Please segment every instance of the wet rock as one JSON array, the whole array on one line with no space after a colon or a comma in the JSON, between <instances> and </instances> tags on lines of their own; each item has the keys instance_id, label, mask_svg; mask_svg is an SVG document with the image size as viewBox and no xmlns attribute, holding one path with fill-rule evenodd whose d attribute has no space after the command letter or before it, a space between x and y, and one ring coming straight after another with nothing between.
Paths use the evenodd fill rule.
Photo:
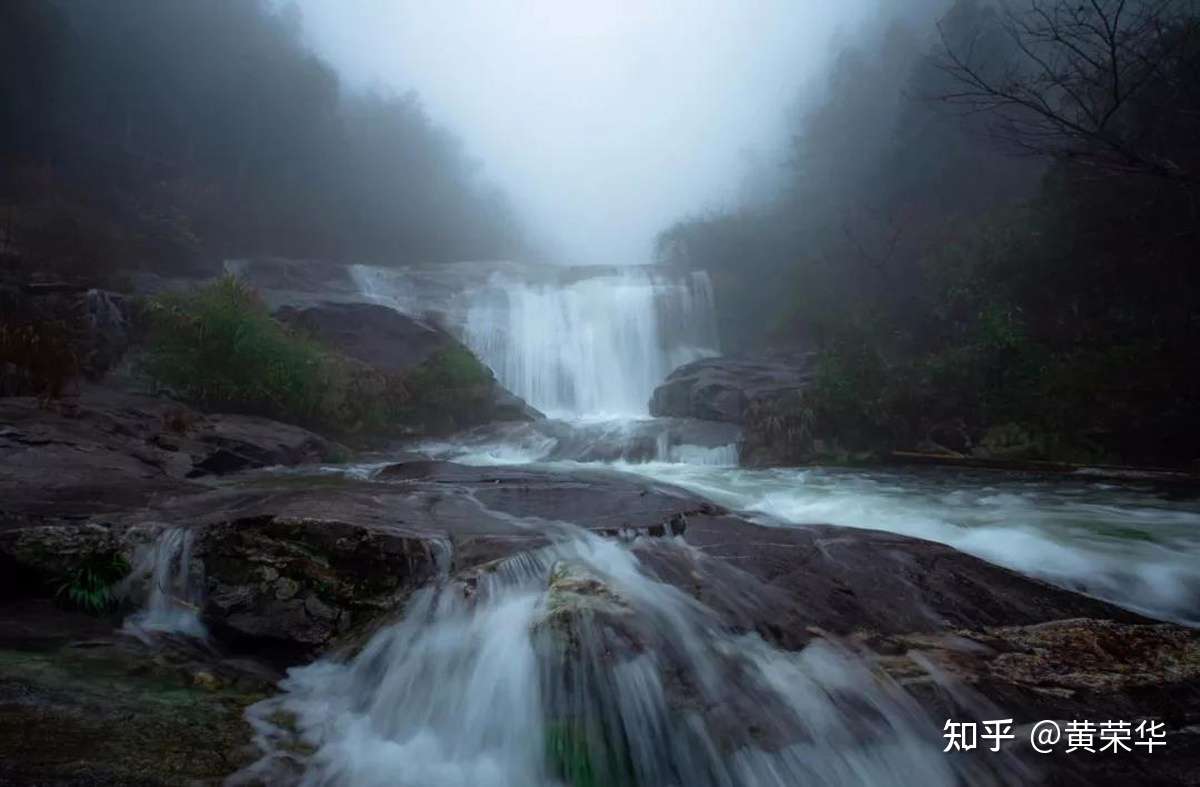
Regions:
<instances>
[{"instance_id":1,"label":"wet rock","mask_svg":"<svg viewBox=\"0 0 1200 787\"><path fill-rule=\"evenodd\" d=\"M330 301L303 306L285 306L274 313L276 318L303 331L345 355L387 375L397 375L400 379L425 364L436 363L440 355L450 352L469 352L458 340L436 325L409 316L389 307L372 303L354 303ZM492 378L487 383L488 391L473 423L492 420L531 421L543 416Z\"/></svg>"},{"instance_id":2,"label":"wet rock","mask_svg":"<svg viewBox=\"0 0 1200 787\"><path fill-rule=\"evenodd\" d=\"M1026 757L1044 784L1065 785L1192 784L1200 765L1200 632L1175 625L1121 622L1108 619L1074 618L1029 625L961 629L934 634L868 638L866 642L879 656L878 667L896 679L937 718L1012 718L1019 738L1010 745ZM1104 743L1093 731L1093 755L1083 750L1068 754L1066 734L1050 754L1034 754L1027 740L1034 723L1055 720L1062 730L1071 721L1090 721L1097 725L1111 720L1130 722L1129 750L1099 752ZM1165 741L1161 750L1152 754L1132 744L1136 725L1145 718L1164 724Z\"/></svg>"},{"instance_id":3,"label":"wet rock","mask_svg":"<svg viewBox=\"0 0 1200 787\"><path fill-rule=\"evenodd\" d=\"M96 523L16 528L0 531L0 564L29 578L27 581L40 585L67 576L69 572L92 556L107 554L132 552L131 545L122 541L112 529ZM12 592L19 594L21 587L10 587ZM27 592L42 588L25 588Z\"/></svg>"},{"instance_id":4,"label":"wet rock","mask_svg":"<svg viewBox=\"0 0 1200 787\"><path fill-rule=\"evenodd\" d=\"M202 653L155 649L121 636L83 642L12 642L2 632L12 628L13 609L0 604L0 782L10 784L170 786L195 783L217 783L252 758L251 731L243 716L244 708L266 696L276 676ZM50 606L39 611L38 629L65 613Z\"/></svg>"},{"instance_id":5,"label":"wet rock","mask_svg":"<svg viewBox=\"0 0 1200 787\"><path fill-rule=\"evenodd\" d=\"M784 396L804 389L812 379L811 355L773 358L747 358L723 357L704 359L677 368L654 393L650 403L650 414L657 416L670 416L739 423L743 423L751 403L757 400Z\"/></svg>"},{"instance_id":6,"label":"wet rock","mask_svg":"<svg viewBox=\"0 0 1200 787\"><path fill-rule=\"evenodd\" d=\"M334 299L363 300L348 265L320 260L304 260L275 257L255 257L225 261L224 273L236 275L258 290L272 307L295 306L301 307Z\"/></svg>"},{"instance_id":7,"label":"wet rock","mask_svg":"<svg viewBox=\"0 0 1200 787\"><path fill-rule=\"evenodd\" d=\"M90 378L97 381L121 362L130 346L132 329L131 322L131 305L125 296L104 290L90 289L82 297L83 325L86 339L83 344L84 353L81 359L81 370Z\"/></svg>"},{"instance_id":8,"label":"wet rock","mask_svg":"<svg viewBox=\"0 0 1200 787\"><path fill-rule=\"evenodd\" d=\"M400 605L409 593L432 579L438 570L437 544L434 540L384 527L367 527L343 520L313 516L301 519L281 514L235 519L205 528L197 541L197 554L204 563L208 593L201 617L217 637L239 649L250 650L290 664L311 656L357 625L362 625Z\"/></svg>"},{"instance_id":9,"label":"wet rock","mask_svg":"<svg viewBox=\"0 0 1200 787\"><path fill-rule=\"evenodd\" d=\"M561 562L553 567L550 575L545 613L535 625L535 630L546 633L552 646L560 652L553 657L557 660L578 655L577 651L593 637L603 635L603 650L610 656L624 658L640 650L647 644L645 634L636 630L637 621L628 601L615 592L603 579L579 563Z\"/></svg>"},{"instance_id":10,"label":"wet rock","mask_svg":"<svg viewBox=\"0 0 1200 787\"><path fill-rule=\"evenodd\" d=\"M273 314L279 320L317 338L345 355L387 372L404 372L426 362L439 352L461 346L452 336L436 327L378 304L326 302L307 306L281 308Z\"/></svg>"},{"instance_id":11,"label":"wet rock","mask_svg":"<svg viewBox=\"0 0 1200 787\"><path fill-rule=\"evenodd\" d=\"M0 398L0 526L25 524L50 519L78 518L145 505L155 499L199 490L189 480L259 467L314 462L341 454L344 450L307 430L254 416L204 415L176 402L100 387L89 387L84 389L76 410L67 414L43 407L35 399L26 397Z\"/></svg>"},{"instance_id":12,"label":"wet rock","mask_svg":"<svg viewBox=\"0 0 1200 787\"><path fill-rule=\"evenodd\" d=\"M732 516L695 513L687 515L686 549L669 543L644 542L636 548L642 561L657 577L680 588L722 616L731 629L756 632L784 648L798 649L822 634L842 636L864 632L895 634L987 626L1028 625L1070 618L1089 618L1133 622L1145 621L1137 614L1020 575L936 543L878 531L816 525L784 528L761 527Z\"/></svg>"}]
</instances>

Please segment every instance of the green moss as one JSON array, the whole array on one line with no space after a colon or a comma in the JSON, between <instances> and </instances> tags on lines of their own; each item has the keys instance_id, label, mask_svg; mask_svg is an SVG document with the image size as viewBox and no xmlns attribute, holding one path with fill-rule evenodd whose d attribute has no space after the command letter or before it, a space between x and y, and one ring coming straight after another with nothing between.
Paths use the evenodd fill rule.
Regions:
<instances>
[{"instance_id":1,"label":"green moss","mask_svg":"<svg viewBox=\"0 0 1200 787\"><path fill-rule=\"evenodd\" d=\"M242 715L246 706L263 698L262 691L199 687L193 673L183 666L109 645L38 652L0 650L0 695L22 697L21 702L0 703L0 759L11 769L4 772L16 783L144 784L165 785L218 782L248 762L252 732Z\"/></svg>"},{"instance_id":2,"label":"green moss","mask_svg":"<svg viewBox=\"0 0 1200 787\"><path fill-rule=\"evenodd\" d=\"M546 729L546 756L552 774L571 787L638 787L625 745L617 745L599 730L591 729L585 724L576 722L550 722Z\"/></svg>"},{"instance_id":3,"label":"green moss","mask_svg":"<svg viewBox=\"0 0 1200 787\"><path fill-rule=\"evenodd\" d=\"M447 432L476 424L486 419L490 413L492 388L494 381L492 374L469 350L459 345L441 351L405 375L405 383L411 395L411 401L404 410L404 417L413 422L422 424L426 432Z\"/></svg>"}]
</instances>

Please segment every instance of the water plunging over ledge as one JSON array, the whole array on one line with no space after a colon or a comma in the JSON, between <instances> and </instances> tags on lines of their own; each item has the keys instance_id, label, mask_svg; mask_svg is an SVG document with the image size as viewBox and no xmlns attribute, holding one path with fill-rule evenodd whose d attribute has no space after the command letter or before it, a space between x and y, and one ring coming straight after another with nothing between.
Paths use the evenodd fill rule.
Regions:
<instances>
[{"instance_id":1,"label":"water plunging over ledge","mask_svg":"<svg viewBox=\"0 0 1200 787\"><path fill-rule=\"evenodd\" d=\"M713 294L708 275L702 272L676 272L647 267L588 269L508 266L493 269L451 266L443 270L387 270L356 265L352 273L365 297L417 316L431 309L439 312L459 336L495 373L503 385L543 412L565 416L590 415L645 416L653 390L676 366L718 353Z\"/></svg>"},{"instance_id":2,"label":"water plunging over ledge","mask_svg":"<svg viewBox=\"0 0 1200 787\"><path fill-rule=\"evenodd\" d=\"M649 576L638 557L647 550L664 550L702 566L703 558L669 539L629 544L602 539L566 525L539 523L555 542L544 549L510 558L466 581L450 581L422 591L411 601L403 620L377 633L356 657L345 663L325 661L292 672L283 685L285 693L253 708L250 718L266 756L233 783L285 780L311 785L438 787L553 787L595 785L662 787L788 787L799 784L950 785L985 772L993 784L1020 783L1021 767L1010 757L957 758L942 753L939 731L901 687L872 672L866 662L832 644L816 643L797 654L777 650L756 636L725 632L712 612L682 592Z\"/></svg>"},{"instance_id":3,"label":"water plunging over ledge","mask_svg":"<svg viewBox=\"0 0 1200 787\"><path fill-rule=\"evenodd\" d=\"M142 548L136 559L127 585L137 582L148 582L143 608L126 619L124 630L146 640L157 634L175 633L200 638L206 637L207 632L199 617L198 611L202 596L202 584L194 574L192 555L194 532L184 528L165 528L152 544Z\"/></svg>"}]
</instances>

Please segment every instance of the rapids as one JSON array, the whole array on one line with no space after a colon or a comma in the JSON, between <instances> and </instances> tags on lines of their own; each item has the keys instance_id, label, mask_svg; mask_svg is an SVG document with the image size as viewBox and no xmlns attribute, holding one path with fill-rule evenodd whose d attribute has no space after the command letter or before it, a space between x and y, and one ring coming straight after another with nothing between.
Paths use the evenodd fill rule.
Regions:
<instances>
[{"instance_id":1,"label":"rapids","mask_svg":"<svg viewBox=\"0 0 1200 787\"><path fill-rule=\"evenodd\" d=\"M723 629L712 611L647 570L645 558L663 549L687 556L686 538L605 540L568 523L531 519L519 523L550 538L549 545L463 576L449 574L416 594L396 621L379 629L352 656L330 657L290 672L279 695L250 709L262 759L233 781L296 781L309 785L403 785L407 787L782 787L794 785L1021 784L1032 778L1014 756L960 758L942 753L941 720L928 717L905 690L871 667L871 656L821 639L795 654ZM651 419L645 415L651 393L676 364L717 351L710 288L704 276L673 277L632 269L529 280L500 269L444 292L441 315L508 387L557 419L488 429L417 447L429 456L470 464L526 464L566 471L588 462L678 485L772 527L824 523L890 531L945 543L995 563L1162 618L1200 625L1200 504L1148 488L1116 487L1080 479L1051 481L978 472L739 469L736 427ZM429 301L412 295L413 274L364 269L355 273L365 296L403 311ZM330 471L369 477L377 465Z\"/></svg>"},{"instance_id":2,"label":"rapids","mask_svg":"<svg viewBox=\"0 0 1200 787\"><path fill-rule=\"evenodd\" d=\"M353 275L366 298L418 316L435 306L446 323L488 365L507 388L544 413L569 417L583 414L646 415L653 390L677 366L718 352L712 287L706 273L669 274L646 267L595 269L525 269L506 267L467 269L448 282L446 272L415 270L394 271L356 265Z\"/></svg>"},{"instance_id":3,"label":"rapids","mask_svg":"<svg viewBox=\"0 0 1200 787\"><path fill-rule=\"evenodd\" d=\"M754 635L734 635L715 625L713 613L674 587L649 577L638 558L645 550L688 550L682 543L639 540L631 544L603 539L563 523L530 521L528 525L553 536L552 546L503 561L467 582L447 580L416 595L402 620L380 632L349 662L323 661L291 672L279 696L255 706L249 715L265 757L238 777L234 783L299 779L303 784L426 787L551 787L596 785L662 787L791 787L795 785L956 785L962 780L1018 784L1025 773L1014 757L956 758L942 753L939 728L900 687L870 669L868 660L823 641L794 654L775 649Z\"/></svg>"}]
</instances>

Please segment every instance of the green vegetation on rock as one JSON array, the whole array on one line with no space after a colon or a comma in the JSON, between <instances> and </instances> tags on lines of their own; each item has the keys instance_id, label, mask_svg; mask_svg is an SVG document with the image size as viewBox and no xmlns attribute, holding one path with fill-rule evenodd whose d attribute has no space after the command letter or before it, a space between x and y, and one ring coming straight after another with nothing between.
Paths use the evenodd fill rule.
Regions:
<instances>
[{"instance_id":1,"label":"green vegetation on rock","mask_svg":"<svg viewBox=\"0 0 1200 787\"><path fill-rule=\"evenodd\" d=\"M455 346L440 351L421 364L404 372L386 372L345 356L274 319L257 293L235 277L228 276L190 293L168 293L152 300L142 309L148 326L148 349L140 366L156 385L189 402L208 408L259 415L298 424L341 437L448 431L471 422L489 406L493 380L491 374L467 349Z\"/></svg>"},{"instance_id":2,"label":"green vegetation on rock","mask_svg":"<svg viewBox=\"0 0 1200 787\"><path fill-rule=\"evenodd\" d=\"M601 732L589 729L586 724L575 722L549 722L546 731L546 752L552 774L571 787L636 787L637 783L624 745L612 746Z\"/></svg>"},{"instance_id":3,"label":"green vegetation on rock","mask_svg":"<svg viewBox=\"0 0 1200 787\"><path fill-rule=\"evenodd\" d=\"M58 587L56 595L66 604L92 614L101 614L114 608L119 603L115 590L118 583L130 573L132 567L123 555L113 552L105 552L91 555L84 559Z\"/></svg>"},{"instance_id":4,"label":"green vegetation on rock","mask_svg":"<svg viewBox=\"0 0 1200 787\"><path fill-rule=\"evenodd\" d=\"M186 400L210 407L225 407L267 415L285 415L300 422L328 421L330 415L325 409L332 368L327 356L316 343L292 332L271 318L266 306L253 290L233 277L224 277L214 284L187 294L168 293L151 300L145 311L149 322L149 348L143 368L156 382Z\"/></svg>"}]
</instances>

